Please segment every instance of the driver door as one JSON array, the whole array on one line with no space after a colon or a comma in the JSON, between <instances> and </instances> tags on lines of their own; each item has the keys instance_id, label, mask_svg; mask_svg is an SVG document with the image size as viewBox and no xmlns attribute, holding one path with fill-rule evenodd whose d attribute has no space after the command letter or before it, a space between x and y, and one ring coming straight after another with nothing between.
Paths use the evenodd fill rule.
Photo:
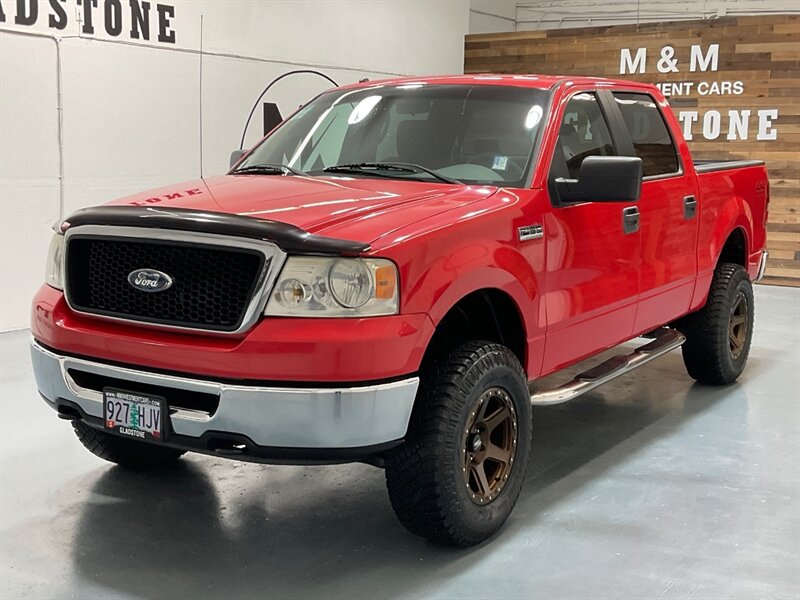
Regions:
<instances>
[{"instance_id":1,"label":"driver door","mask_svg":"<svg viewBox=\"0 0 800 600\"><path fill-rule=\"evenodd\" d=\"M630 338L633 332L639 288L640 239L639 232L623 226L623 211L629 214L636 209L635 203L601 202L561 203L553 182L558 177L576 179L583 159L589 156L613 156L619 153L601 100L595 91L576 91L560 103L559 135L553 153L548 179L549 206L544 217L544 228L546 240L546 264L544 301L547 321L543 374L549 373Z\"/></svg>"}]
</instances>

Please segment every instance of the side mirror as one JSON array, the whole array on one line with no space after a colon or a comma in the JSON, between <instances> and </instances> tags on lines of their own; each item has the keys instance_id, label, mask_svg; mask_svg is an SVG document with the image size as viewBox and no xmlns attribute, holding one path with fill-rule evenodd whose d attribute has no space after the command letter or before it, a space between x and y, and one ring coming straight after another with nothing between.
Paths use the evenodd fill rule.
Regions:
<instances>
[{"instance_id":1,"label":"side mirror","mask_svg":"<svg viewBox=\"0 0 800 600\"><path fill-rule=\"evenodd\" d=\"M589 156L582 161L577 180L561 178L555 179L555 186L560 202L633 202L638 200L640 196L643 177L643 168L642 159L637 157L617 156Z\"/></svg>"},{"instance_id":2,"label":"side mirror","mask_svg":"<svg viewBox=\"0 0 800 600\"><path fill-rule=\"evenodd\" d=\"M233 167L242 157L247 151L238 149L231 152L230 157L230 162L229 167Z\"/></svg>"}]
</instances>

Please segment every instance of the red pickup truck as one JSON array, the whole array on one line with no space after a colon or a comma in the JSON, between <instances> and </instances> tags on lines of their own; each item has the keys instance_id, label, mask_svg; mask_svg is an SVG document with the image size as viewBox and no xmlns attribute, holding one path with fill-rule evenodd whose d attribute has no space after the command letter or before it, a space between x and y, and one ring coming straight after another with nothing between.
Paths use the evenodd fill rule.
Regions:
<instances>
[{"instance_id":1,"label":"red pickup truck","mask_svg":"<svg viewBox=\"0 0 800 600\"><path fill-rule=\"evenodd\" d=\"M335 88L309 101L244 155L235 152L227 175L173 185L77 212L55 226L45 282L32 303L32 354L39 391L89 450L104 459L137 469L172 463L188 451L262 462L299 464L361 461L384 467L391 503L402 523L414 532L454 546L478 543L502 527L521 491L531 448L532 406L564 402L681 345L688 375L705 384L731 384L746 366L753 325L752 282L764 273L768 185L766 169L760 161L694 162L665 99L654 86L606 79L483 75L389 80ZM634 338L645 338L634 352L617 355L553 389L538 389L538 379Z\"/></svg>"}]
</instances>

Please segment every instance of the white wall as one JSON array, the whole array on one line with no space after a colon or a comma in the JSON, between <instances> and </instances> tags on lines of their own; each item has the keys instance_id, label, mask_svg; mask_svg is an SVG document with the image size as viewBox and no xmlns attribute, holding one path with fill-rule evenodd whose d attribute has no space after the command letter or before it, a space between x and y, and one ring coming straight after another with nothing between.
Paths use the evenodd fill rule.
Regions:
<instances>
[{"instance_id":1,"label":"white wall","mask_svg":"<svg viewBox=\"0 0 800 600\"><path fill-rule=\"evenodd\" d=\"M701 2L696 0L668 0L663 2L627 0L562 0L532 1L518 1L516 13L516 30L571 28L667 21L691 20L730 16L784 13L796 13L800 11L800 5L797 0L705 0Z\"/></svg>"},{"instance_id":2,"label":"white wall","mask_svg":"<svg viewBox=\"0 0 800 600\"><path fill-rule=\"evenodd\" d=\"M107 0L100 0L93 14L95 33L85 34L76 19L78 0L61 0L69 22L61 32L48 28L49 3L41 0L37 24L28 27L14 23L17 2L0 0L7 21L0 23L0 331L27 326L30 298L42 280L51 223L79 208L155 186L198 177L200 170L200 19L203 15L203 169L205 176L225 172L230 151L237 147L247 113L264 86L277 75L294 68L315 67L342 83L407 74L458 73L463 72L463 37L469 25L469 0L317 0L273 1L225 0L161 0L176 9L170 26L176 35L174 45L156 41L157 21L151 15L151 40L130 40L128 2L122 2L123 35L115 39L104 31L103 9ZM284 114L329 85L315 76L295 76L277 85L264 100L277 102ZM63 120L63 208L59 200L59 163L56 43L51 38L18 36L13 31L60 37ZM255 142L261 131L260 107L248 133L247 144Z\"/></svg>"},{"instance_id":3,"label":"white wall","mask_svg":"<svg viewBox=\"0 0 800 600\"><path fill-rule=\"evenodd\" d=\"M469 33L489 33L514 31L517 11L517 0L470 0Z\"/></svg>"},{"instance_id":4,"label":"white wall","mask_svg":"<svg viewBox=\"0 0 800 600\"><path fill-rule=\"evenodd\" d=\"M706 19L727 16L792 13L800 13L800 5L797 0L703 0L675 0L663 2L623 0L470 0L469 33L488 33L523 30L570 28L668 21Z\"/></svg>"}]
</instances>

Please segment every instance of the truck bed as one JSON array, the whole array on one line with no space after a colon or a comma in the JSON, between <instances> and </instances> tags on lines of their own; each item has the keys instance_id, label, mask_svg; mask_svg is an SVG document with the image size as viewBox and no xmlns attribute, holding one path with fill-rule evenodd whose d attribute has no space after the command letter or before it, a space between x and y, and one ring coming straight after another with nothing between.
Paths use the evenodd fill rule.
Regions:
<instances>
[{"instance_id":1,"label":"truck bed","mask_svg":"<svg viewBox=\"0 0 800 600\"><path fill-rule=\"evenodd\" d=\"M698 235L698 275L697 290L707 290L718 258L720 241L714 237L721 219L725 221L724 230L732 230L739 226L753 239L745 239L749 254L742 257L752 278L756 274L761 251L766 247L765 223L769 190L768 176L764 162L759 160L697 160L694 165L698 175L700 206L700 221Z\"/></svg>"}]
</instances>

